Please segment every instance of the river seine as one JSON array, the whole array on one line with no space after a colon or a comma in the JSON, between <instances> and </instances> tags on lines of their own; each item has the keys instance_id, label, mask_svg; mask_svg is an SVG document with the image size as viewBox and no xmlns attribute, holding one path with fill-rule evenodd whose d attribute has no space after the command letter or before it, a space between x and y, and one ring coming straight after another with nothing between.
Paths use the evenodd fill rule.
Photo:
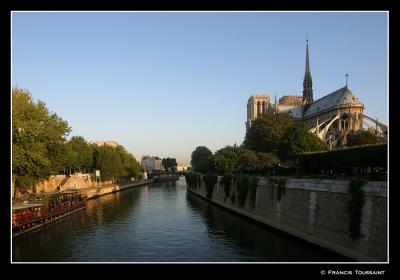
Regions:
<instances>
[{"instance_id":1,"label":"river seine","mask_svg":"<svg viewBox=\"0 0 400 280\"><path fill-rule=\"evenodd\" d=\"M187 192L185 179L182 175L179 180L162 182L130 189L89 200L85 209L31 232L13 239L12 250L12 262L18 262L319 262L350 261L345 258L278 231L244 218L212 204L197 196Z\"/></svg>"}]
</instances>

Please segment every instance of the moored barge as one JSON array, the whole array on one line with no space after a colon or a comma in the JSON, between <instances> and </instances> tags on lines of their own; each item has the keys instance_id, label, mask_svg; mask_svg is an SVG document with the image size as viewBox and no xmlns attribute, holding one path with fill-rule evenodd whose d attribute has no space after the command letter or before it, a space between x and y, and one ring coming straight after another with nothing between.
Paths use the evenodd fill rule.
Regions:
<instances>
[{"instance_id":1,"label":"moored barge","mask_svg":"<svg viewBox=\"0 0 400 280\"><path fill-rule=\"evenodd\" d=\"M12 217L12 225L13 237L20 235L48 223L59 219L82 209L86 206L86 197L82 192L75 190L66 190L68 191L46 194L42 194L40 195L46 199L46 203L32 203L13 206Z\"/></svg>"}]
</instances>

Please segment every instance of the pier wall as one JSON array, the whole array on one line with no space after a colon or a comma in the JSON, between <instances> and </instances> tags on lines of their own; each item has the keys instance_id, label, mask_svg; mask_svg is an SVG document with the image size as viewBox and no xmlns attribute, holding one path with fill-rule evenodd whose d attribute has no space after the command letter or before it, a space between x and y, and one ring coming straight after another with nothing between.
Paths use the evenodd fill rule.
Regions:
<instances>
[{"instance_id":1,"label":"pier wall","mask_svg":"<svg viewBox=\"0 0 400 280\"><path fill-rule=\"evenodd\" d=\"M239 202L237 198L232 202L231 198L226 198L224 188L220 183L221 176L214 187L211 199L206 198L206 191L204 182L196 189L187 188L188 190L216 204L257 221L348 257L357 261L372 262L387 262L387 182L367 182L362 188L364 195L364 203L362 209L362 215L360 223L361 237L354 240L350 237L350 216L348 207L351 196L348 192L350 180L291 179L287 179L284 190L280 190L265 178L259 179L254 202L250 200L248 194L243 206L239 206ZM230 196L237 193L236 183L232 183L230 187ZM280 194L280 201L278 197L278 190Z\"/></svg>"}]
</instances>

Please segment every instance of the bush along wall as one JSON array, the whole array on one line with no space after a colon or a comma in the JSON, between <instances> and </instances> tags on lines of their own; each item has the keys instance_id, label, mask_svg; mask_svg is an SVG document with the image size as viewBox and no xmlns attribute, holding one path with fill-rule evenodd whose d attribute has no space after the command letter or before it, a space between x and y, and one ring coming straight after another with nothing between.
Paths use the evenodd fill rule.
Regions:
<instances>
[{"instance_id":1,"label":"bush along wall","mask_svg":"<svg viewBox=\"0 0 400 280\"><path fill-rule=\"evenodd\" d=\"M200 186L199 181L199 176L201 179L201 174L200 174L193 172L189 172L185 174L185 177L187 185L189 188L195 190Z\"/></svg>"},{"instance_id":2,"label":"bush along wall","mask_svg":"<svg viewBox=\"0 0 400 280\"><path fill-rule=\"evenodd\" d=\"M271 178L267 181L271 184L271 187L275 188L275 187L277 188L276 197L278 201L280 201L282 197L286 192L286 178Z\"/></svg>"},{"instance_id":3,"label":"bush along wall","mask_svg":"<svg viewBox=\"0 0 400 280\"><path fill-rule=\"evenodd\" d=\"M226 199L230 197L230 187L233 179L233 175L229 174L225 174L221 179L221 184L224 188L225 196L224 201L226 201Z\"/></svg>"},{"instance_id":4,"label":"bush along wall","mask_svg":"<svg viewBox=\"0 0 400 280\"><path fill-rule=\"evenodd\" d=\"M237 188L237 196L239 204L241 207L245 205L246 199L248 196L252 207L253 208L255 207L256 193L257 189L258 181L259 180L257 176L241 175L237 176L236 180Z\"/></svg>"},{"instance_id":5,"label":"bush along wall","mask_svg":"<svg viewBox=\"0 0 400 280\"><path fill-rule=\"evenodd\" d=\"M255 207L256 195L259 178L255 176L251 176L249 180L249 198L251 205L251 206L254 210Z\"/></svg>"},{"instance_id":6,"label":"bush along wall","mask_svg":"<svg viewBox=\"0 0 400 280\"><path fill-rule=\"evenodd\" d=\"M367 182L365 180L355 179L350 181L348 192L351 197L348 203L348 209L350 220L349 218L349 223L350 237L352 238L353 242L358 239L361 235L361 224L362 210L364 203L364 193L362 189L363 185Z\"/></svg>"},{"instance_id":7,"label":"bush along wall","mask_svg":"<svg viewBox=\"0 0 400 280\"><path fill-rule=\"evenodd\" d=\"M239 206L241 206L242 207L245 203L248 191L249 177L248 175L241 175L236 178L237 189L237 195Z\"/></svg>"},{"instance_id":8,"label":"bush along wall","mask_svg":"<svg viewBox=\"0 0 400 280\"><path fill-rule=\"evenodd\" d=\"M190 188L192 188L190 177L190 173L191 174L189 171L188 173L184 174L187 186Z\"/></svg>"},{"instance_id":9,"label":"bush along wall","mask_svg":"<svg viewBox=\"0 0 400 280\"><path fill-rule=\"evenodd\" d=\"M207 172L203 177L203 180L206 186L206 194L207 198L211 199L212 197L214 187L217 182L218 178L216 174L211 172Z\"/></svg>"}]
</instances>

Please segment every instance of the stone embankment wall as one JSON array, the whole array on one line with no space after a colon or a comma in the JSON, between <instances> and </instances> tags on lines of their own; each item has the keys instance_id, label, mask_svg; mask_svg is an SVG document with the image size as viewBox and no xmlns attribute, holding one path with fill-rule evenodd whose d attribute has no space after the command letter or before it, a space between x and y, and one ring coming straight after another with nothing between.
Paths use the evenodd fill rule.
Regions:
<instances>
[{"instance_id":1,"label":"stone embankment wall","mask_svg":"<svg viewBox=\"0 0 400 280\"><path fill-rule=\"evenodd\" d=\"M214 186L211 201L221 206L285 232L358 261L373 262L387 262L387 182L369 182L362 187L364 194L364 203L362 209L362 215L360 223L361 237L353 241L350 235L350 216L348 207L351 196L348 192L350 181L346 180L291 179L287 179L285 186L281 189L264 178L260 178L258 184L254 202L250 199L248 194L244 205L240 206L237 198L232 202L231 197L227 198L223 187L220 183L220 176L216 185ZM199 188L187 190L207 199L205 185L202 180ZM237 187L234 182L230 187L230 196L237 195Z\"/></svg>"},{"instance_id":2,"label":"stone embankment wall","mask_svg":"<svg viewBox=\"0 0 400 280\"><path fill-rule=\"evenodd\" d=\"M48 180L42 180L32 188L27 190L27 191L31 193L35 192L37 193L46 192L50 192L63 191L69 188L81 189L86 188L92 187L96 185L96 182L91 180L90 174L77 173L67 177L64 175L54 175L50 176ZM13 198L15 189L14 182L12 182L12 194ZM111 183L112 182L102 182L102 184ZM17 197L19 197L21 193L17 192Z\"/></svg>"},{"instance_id":3,"label":"stone embankment wall","mask_svg":"<svg viewBox=\"0 0 400 280\"><path fill-rule=\"evenodd\" d=\"M149 184L153 182L153 180L144 180L142 181L138 181L133 183L121 184L122 185L117 184L113 184L103 185L99 188L95 187L87 188L83 190L86 195L86 198L89 199L95 198L104 195L120 191L134 187L145 185Z\"/></svg>"},{"instance_id":4,"label":"stone embankment wall","mask_svg":"<svg viewBox=\"0 0 400 280\"><path fill-rule=\"evenodd\" d=\"M63 184L60 188L60 192L61 191L68 189L80 189L87 188L95 186L96 182L91 180L91 175L89 174L84 174L78 173L76 174L72 174Z\"/></svg>"},{"instance_id":5,"label":"stone embankment wall","mask_svg":"<svg viewBox=\"0 0 400 280\"><path fill-rule=\"evenodd\" d=\"M40 181L38 184L34 186L34 190L35 189L37 193L42 192L52 192L56 191L56 190L59 185L66 177L65 175L56 175L54 176L49 176L51 177L47 180Z\"/></svg>"}]
</instances>

